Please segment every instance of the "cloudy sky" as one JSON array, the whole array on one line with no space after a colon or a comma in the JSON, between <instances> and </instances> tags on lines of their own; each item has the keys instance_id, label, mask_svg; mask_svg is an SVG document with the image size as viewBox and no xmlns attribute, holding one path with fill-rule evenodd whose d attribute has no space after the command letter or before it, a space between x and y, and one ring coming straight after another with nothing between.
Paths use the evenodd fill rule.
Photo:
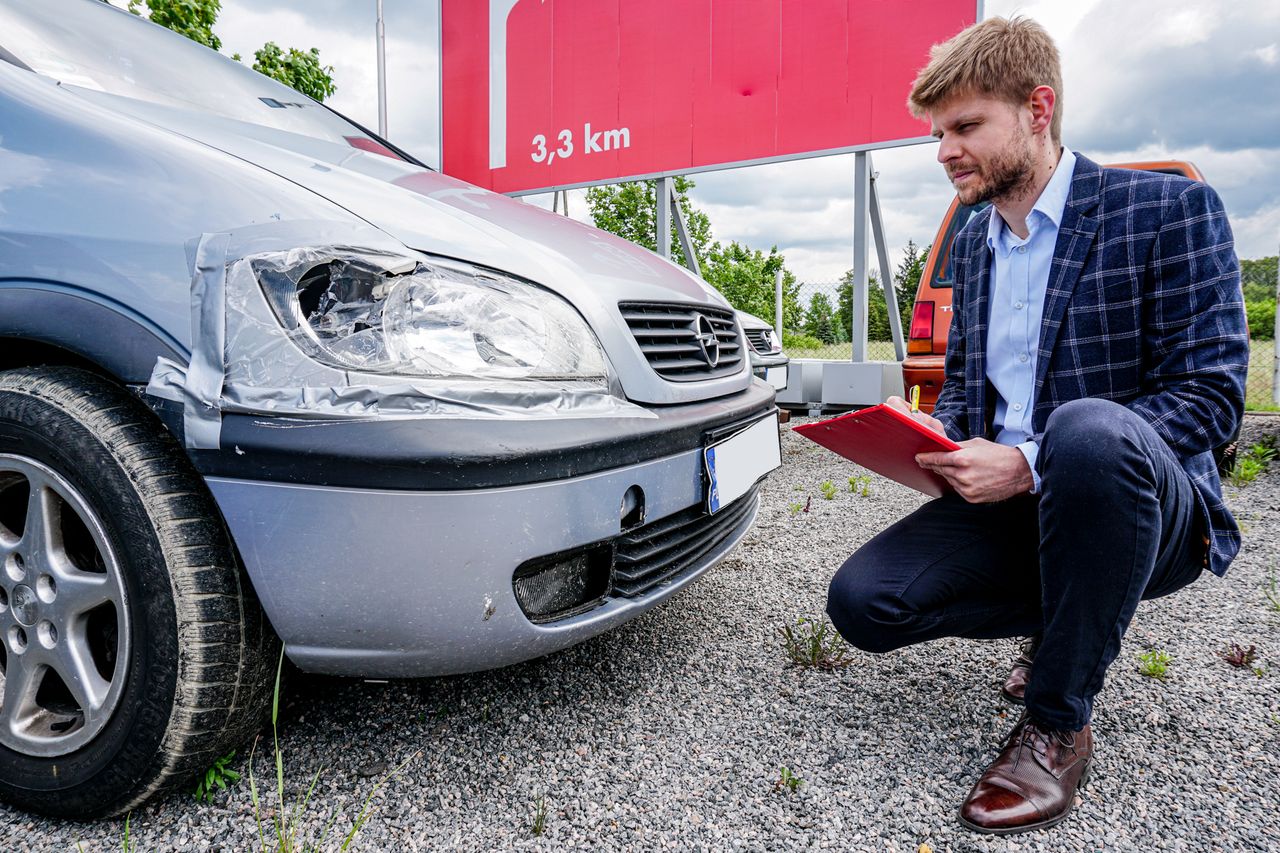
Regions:
<instances>
[{"instance_id":1,"label":"cloudy sky","mask_svg":"<svg viewBox=\"0 0 1280 853\"><path fill-rule=\"evenodd\" d=\"M1275 0L1204 0L1182 7L1164 0L985 1L985 15L1025 14L1041 22L1057 40L1064 62L1064 143L1103 163L1172 157L1194 161L1225 200L1242 258L1275 254L1280 243L1280 3ZM846 155L697 175L693 199L710 217L717 240L739 240L761 249L776 244L803 281L834 280L852 264L852 155ZM329 104L369 127L377 125L374 0L225 0L216 28L225 51L249 56L267 40L301 48L318 47L325 62L334 65L338 91ZM387 37L389 137L430 164L438 163L438 89L437 0L383 0ZM908 240L929 243L952 193L935 159L936 145L928 144L875 153L887 239L894 260ZM571 194L571 215L587 217L582 190ZM531 199L550 206L550 196Z\"/></svg>"}]
</instances>

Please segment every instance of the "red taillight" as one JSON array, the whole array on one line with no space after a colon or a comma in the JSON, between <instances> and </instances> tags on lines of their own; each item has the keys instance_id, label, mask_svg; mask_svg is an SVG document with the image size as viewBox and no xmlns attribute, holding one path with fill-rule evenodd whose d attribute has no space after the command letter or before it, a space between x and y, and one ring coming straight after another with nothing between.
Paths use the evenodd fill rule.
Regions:
<instances>
[{"instance_id":1,"label":"red taillight","mask_svg":"<svg viewBox=\"0 0 1280 853\"><path fill-rule=\"evenodd\" d=\"M933 324L934 314L934 301L917 301L914 306L910 327L907 353L924 354L932 353Z\"/></svg>"}]
</instances>

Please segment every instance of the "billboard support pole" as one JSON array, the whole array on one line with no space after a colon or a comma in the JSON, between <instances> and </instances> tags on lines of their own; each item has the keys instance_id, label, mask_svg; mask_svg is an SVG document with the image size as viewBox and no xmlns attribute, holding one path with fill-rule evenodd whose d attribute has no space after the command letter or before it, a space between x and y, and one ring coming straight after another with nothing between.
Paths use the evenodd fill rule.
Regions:
<instances>
[{"instance_id":1,"label":"billboard support pole","mask_svg":"<svg viewBox=\"0 0 1280 853\"><path fill-rule=\"evenodd\" d=\"M854 175L854 233L853 237L854 257L852 295L851 362L866 362L868 325L868 290L869 282L868 259L868 233L870 188L871 184L870 160L866 151L855 152Z\"/></svg>"},{"instance_id":2,"label":"billboard support pole","mask_svg":"<svg viewBox=\"0 0 1280 853\"><path fill-rule=\"evenodd\" d=\"M886 301L887 313L897 362L903 361L906 354L896 290L889 264L877 183L878 172L870 170L870 222L873 238L876 244L882 285Z\"/></svg>"},{"instance_id":3,"label":"billboard support pole","mask_svg":"<svg viewBox=\"0 0 1280 853\"><path fill-rule=\"evenodd\" d=\"M387 136L386 71L385 56L385 31L382 0L377 0L376 9L376 41L378 118L379 134L384 140Z\"/></svg>"},{"instance_id":4,"label":"billboard support pole","mask_svg":"<svg viewBox=\"0 0 1280 853\"><path fill-rule=\"evenodd\" d=\"M671 186L672 181L670 177L663 177L656 180L656 226L655 243L659 256L667 260L671 259L670 243L671 223L670 219L671 209L670 199L672 191Z\"/></svg>"},{"instance_id":5,"label":"billboard support pole","mask_svg":"<svg viewBox=\"0 0 1280 853\"><path fill-rule=\"evenodd\" d=\"M693 245L689 231L679 204L679 200L674 187L674 180L668 183L670 192L668 200L682 250L686 260L686 267L696 276L701 277L700 266Z\"/></svg>"}]
</instances>

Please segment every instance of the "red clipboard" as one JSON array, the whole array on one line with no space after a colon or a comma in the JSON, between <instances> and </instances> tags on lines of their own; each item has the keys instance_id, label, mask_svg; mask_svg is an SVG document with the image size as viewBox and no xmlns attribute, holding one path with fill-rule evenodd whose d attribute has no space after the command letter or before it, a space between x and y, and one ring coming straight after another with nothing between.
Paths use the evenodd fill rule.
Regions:
<instances>
[{"instance_id":1,"label":"red clipboard","mask_svg":"<svg viewBox=\"0 0 1280 853\"><path fill-rule=\"evenodd\" d=\"M934 497L938 497L953 490L943 477L918 465L915 460L916 454L924 452L946 452L960 450L959 445L894 408L881 404L826 420L794 427L794 431L874 472Z\"/></svg>"}]
</instances>

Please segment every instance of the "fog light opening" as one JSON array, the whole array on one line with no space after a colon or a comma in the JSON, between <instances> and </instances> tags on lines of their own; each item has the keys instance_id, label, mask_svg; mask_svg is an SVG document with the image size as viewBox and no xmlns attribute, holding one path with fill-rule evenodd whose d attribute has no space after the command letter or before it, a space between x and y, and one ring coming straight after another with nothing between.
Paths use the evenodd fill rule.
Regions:
<instances>
[{"instance_id":1,"label":"fog light opening","mask_svg":"<svg viewBox=\"0 0 1280 853\"><path fill-rule=\"evenodd\" d=\"M623 495L620 512L621 528L623 532L643 525L645 518L645 497L643 489L637 485L632 485Z\"/></svg>"},{"instance_id":2,"label":"fog light opening","mask_svg":"<svg viewBox=\"0 0 1280 853\"><path fill-rule=\"evenodd\" d=\"M524 614L534 623L543 623L566 618L583 612L603 602L610 592L614 551L611 544L604 544L585 549L541 558L524 564L516 570L513 580L515 596Z\"/></svg>"}]
</instances>

